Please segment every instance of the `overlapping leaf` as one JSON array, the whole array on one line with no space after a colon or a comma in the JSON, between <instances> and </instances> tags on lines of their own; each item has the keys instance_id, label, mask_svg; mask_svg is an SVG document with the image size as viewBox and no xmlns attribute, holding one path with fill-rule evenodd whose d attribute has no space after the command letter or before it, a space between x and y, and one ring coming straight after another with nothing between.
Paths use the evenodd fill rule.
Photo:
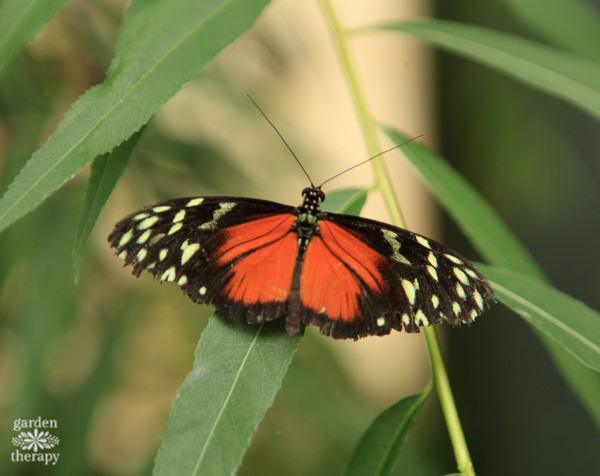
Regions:
<instances>
[{"instance_id":1,"label":"overlapping leaf","mask_svg":"<svg viewBox=\"0 0 600 476\"><path fill-rule=\"evenodd\" d=\"M547 0L505 0L506 4L529 26L544 37L548 39L558 46L564 49L585 57L600 61L600 17L597 10L590 3L583 0L552 0L552 8L548 8Z\"/></svg>"},{"instance_id":2,"label":"overlapping leaf","mask_svg":"<svg viewBox=\"0 0 600 476\"><path fill-rule=\"evenodd\" d=\"M251 436L273 402L300 339L289 339L283 329L281 319L261 326L231 325L214 316L204 331L198 345L193 369L186 379L173 405L154 469L154 475L227 475L234 474L250 441ZM366 198L366 191L359 189L345 189L330 192L329 196L330 210L342 213L359 212Z\"/></svg>"},{"instance_id":3,"label":"overlapping leaf","mask_svg":"<svg viewBox=\"0 0 600 476\"><path fill-rule=\"evenodd\" d=\"M441 158L432 151L419 144L412 143L403 147L402 151L422 175L438 199L479 252L492 263L529 276L544 280L543 273L514 235L510 231L483 197ZM544 334L540 334L546 347L560 371L600 426L600 380L596 373L585 367L554 340L546 338ZM402 143L408 137L389 128L383 128L394 143Z\"/></svg>"},{"instance_id":4,"label":"overlapping leaf","mask_svg":"<svg viewBox=\"0 0 600 476\"><path fill-rule=\"evenodd\" d=\"M128 164L132 152L136 145L142 131L138 132L110 153L96 158L93 164L83 205L80 213L73 251L73 262L75 281L77 281L80 257L84 246L106 201L109 197L116 183Z\"/></svg>"},{"instance_id":5,"label":"overlapping leaf","mask_svg":"<svg viewBox=\"0 0 600 476\"><path fill-rule=\"evenodd\" d=\"M44 24L50 20L60 9L66 2L66 0L3 0L0 4L0 74L3 67L12 54L21 46L38 32Z\"/></svg>"},{"instance_id":6,"label":"overlapping leaf","mask_svg":"<svg viewBox=\"0 0 600 476\"><path fill-rule=\"evenodd\" d=\"M515 36L475 26L453 22L432 20L415 23L395 23L380 25L366 30L379 29L407 33L427 42L496 69L538 89L551 94L571 103L595 117L600 119L600 66L597 62L555 49Z\"/></svg>"},{"instance_id":7,"label":"overlapping leaf","mask_svg":"<svg viewBox=\"0 0 600 476\"><path fill-rule=\"evenodd\" d=\"M395 466L400 456L400 450L424 402L431 392L433 386L429 385L422 393L410 396L402 399L383 412L376 418L362 437L343 476L384 476L392 474Z\"/></svg>"},{"instance_id":8,"label":"overlapping leaf","mask_svg":"<svg viewBox=\"0 0 600 476\"><path fill-rule=\"evenodd\" d=\"M600 314L584 304L545 284L536 279L498 267L483 265L478 265L490 282L498 299L557 342L582 362L593 369L600 372Z\"/></svg>"}]
</instances>

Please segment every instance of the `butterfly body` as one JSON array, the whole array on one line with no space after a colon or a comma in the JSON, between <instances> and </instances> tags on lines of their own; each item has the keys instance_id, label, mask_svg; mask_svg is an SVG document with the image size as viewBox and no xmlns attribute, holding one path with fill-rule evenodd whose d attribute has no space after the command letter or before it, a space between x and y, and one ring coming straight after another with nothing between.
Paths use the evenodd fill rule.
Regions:
<instances>
[{"instance_id":1,"label":"butterfly body","mask_svg":"<svg viewBox=\"0 0 600 476\"><path fill-rule=\"evenodd\" d=\"M303 200L298 208L263 200L232 197L192 197L167 201L144 208L119 222L109 237L109 242L138 276L145 269L162 281L175 281L194 302L212 304L221 316L231 320L256 324L285 316L288 336L298 335L305 324L317 325L323 334L339 339L389 334L392 329L418 333L420 327L446 321L455 325L472 323L493 300L493 293L485 278L464 258L433 240L394 226L364 218L321 211L320 206L325 196L318 186L303 189Z\"/></svg>"}]
</instances>

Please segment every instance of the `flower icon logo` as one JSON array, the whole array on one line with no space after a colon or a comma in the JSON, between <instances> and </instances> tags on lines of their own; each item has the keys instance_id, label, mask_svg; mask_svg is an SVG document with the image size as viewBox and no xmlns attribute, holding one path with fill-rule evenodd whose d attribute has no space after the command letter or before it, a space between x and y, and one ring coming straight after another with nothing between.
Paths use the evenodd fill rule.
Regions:
<instances>
[{"instance_id":1,"label":"flower icon logo","mask_svg":"<svg viewBox=\"0 0 600 476\"><path fill-rule=\"evenodd\" d=\"M52 435L50 435L48 431L39 432L37 428L32 432L21 432L19 436L12 439L14 445L23 449L36 451L43 449L49 449L54 447L59 444L59 439Z\"/></svg>"}]
</instances>

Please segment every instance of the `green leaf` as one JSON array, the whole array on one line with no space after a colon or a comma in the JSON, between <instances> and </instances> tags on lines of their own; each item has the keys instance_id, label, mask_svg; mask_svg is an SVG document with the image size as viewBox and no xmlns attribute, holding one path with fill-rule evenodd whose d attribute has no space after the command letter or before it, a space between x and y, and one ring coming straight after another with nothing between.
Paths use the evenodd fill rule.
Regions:
<instances>
[{"instance_id":1,"label":"green leaf","mask_svg":"<svg viewBox=\"0 0 600 476\"><path fill-rule=\"evenodd\" d=\"M197 348L194 366L181 388L173 405L154 469L154 475L230 475L235 473L254 431L273 401L299 342L299 338L290 339L284 331L281 320L258 326L232 325L217 317L213 317L204 331Z\"/></svg>"},{"instance_id":2,"label":"green leaf","mask_svg":"<svg viewBox=\"0 0 600 476\"><path fill-rule=\"evenodd\" d=\"M7 61L14 52L36 34L61 8L66 2L66 0L3 0L0 4L0 73Z\"/></svg>"},{"instance_id":3,"label":"green leaf","mask_svg":"<svg viewBox=\"0 0 600 476\"><path fill-rule=\"evenodd\" d=\"M408 433L414 422L424 402L431 392L433 385L429 385L422 393L404 398L380 414L374 421L362 437L343 476L383 476L392 474L400 455L400 451Z\"/></svg>"},{"instance_id":4,"label":"green leaf","mask_svg":"<svg viewBox=\"0 0 600 476\"><path fill-rule=\"evenodd\" d=\"M299 338L289 339L283 329L283 319L259 326L233 325L213 316L204 331L196 351L196 357L192 371L187 377L172 407L167 426L156 461L154 474L160 476L173 474L200 475L208 474L216 476L234 474L250 441L250 437L273 401L299 342ZM366 198L358 189L343 189L330 193L330 210L337 212L352 210L358 213Z\"/></svg>"},{"instance_id":5,"label":"green leaf","mask_svg":"<svg viewBox=\"0 0 600 476\"><path fill-rule=\"evenodd\" d=\"M469 25L445 21L425 21L417 23L396 23L380 25L366 29L389 30L410 34L422 40L503 72L532 86L569 102L596 117L600 119L600 64L595 62L511 35Z\"/></svg>"},{"instance_id":6,"label":"green leaf","mask_svg":"<svg viewBox=\"0 0 600 476\"><path fill-rule=\"evenodd\" d=\"M600 314L578 301L545 284L538 280L503 268L485 265L478 265L490 282L498 299L560 344L583 363L600 372Z\"/></svg>"},{"instance_id":7,"label":"green leaf","mask_svg":"<svg viewBox=\"0 0 600 476\"><path fill-rule=\"evenodd\" d=\"M368 190L363 188L346 188L333 191L327 193L326 198L322 205L322 210L326 212L335 212L353 215L359 215L359 214L367 199Z\"/></svg>"},{"instance_id":8,"label":"green leaf","mask_svg":"<svg viewBox=\"0 0 600 476\"><path fill-rule=\"evenodd\" d=\"M413 165L417 168L440 202L471 241L480 254L495 264L542 280L546 278L541 270L483 197L441 158L430 150L419 144L411 143L401 148ZM584 366L556 342L540 332L538 334L561 373L594 418L600 428L600 380L595 372ZM389 128L383 128L395 144L405 141L407 137Z\"/></svg>"},{"instance_id":9,"label":"green leaf","mask_svg":"<svg viewBox=\"0 0 600 476\"><path fill-rule=\"evenodd\" d=\"M411 142L400 149L421 174L437 198L484 258L497 265L534 276L543 276L542 272L526 250L503 222L496 212L462 176L432 151L419 143ZM401 143L407 140L407 136L384 126L384 130L393 143Z\"/></svg>"},{"instance_id":10,"label":"green leaf","mask_svg":"<svg viewBox=\"0 0 600 476\"><path fill-rule=\"evenodd\" d=\"M515 14L527 23L532 29L558 46L579 55L600 61L600 18L596 9L588 2L577 0L552 0L552 5L549 9L547 0L505 0L506 4L513 10Z\"/></svg>"},{"instance_id":11,"label":"green leaf","mask_svg":"<svg viewBox=\"0 0 600 476\"><path fill-rule=\"evenodd\" d=\"M156 109L172 95L219 51L250 27L268 0L207 0L200 2L193 0L135 0L127 13L114 58L104 83L89 90L74 104L50 139L35 153L0 200L0 231L37 206L66 181L97 156L109 152L143 126Z\"/></svg>"},{"instance_id":12,"label":"green leaf","mask_svg":"<svg viewBox=\"0 0 600 476\"><path fill-rule=\"evenodd\" d=\"M137 144L143 130L143 128L110 153L96 158L93 162L84 201L79 217L73 250L73 269L76 282L78 277L80 258L84 245L92 231L98 217L118 180L127 166L133 150Z\"/></svg>"}]
</instances>

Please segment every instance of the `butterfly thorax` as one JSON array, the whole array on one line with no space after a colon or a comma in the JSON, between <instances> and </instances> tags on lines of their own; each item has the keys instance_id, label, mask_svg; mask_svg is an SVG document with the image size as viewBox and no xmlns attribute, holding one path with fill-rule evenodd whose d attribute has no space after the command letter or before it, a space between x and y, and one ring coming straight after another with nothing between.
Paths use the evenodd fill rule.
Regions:
<instances>
[{"instance_id":1,"label":"butterfly thorax","mask_svg":"<svg viewBox=\"0 0 600 476\"><path fill-rule=\"evenodd\" d=\"M297 233L301 247L306 247L312 236L319 233L318 224L318 217L320 213L320 202L325 199L325 194L319 188L313 187L308 187L303 190L303 202L297 209L297 218L293 226L293 230Z\"/></svg>"}]
</instances>

